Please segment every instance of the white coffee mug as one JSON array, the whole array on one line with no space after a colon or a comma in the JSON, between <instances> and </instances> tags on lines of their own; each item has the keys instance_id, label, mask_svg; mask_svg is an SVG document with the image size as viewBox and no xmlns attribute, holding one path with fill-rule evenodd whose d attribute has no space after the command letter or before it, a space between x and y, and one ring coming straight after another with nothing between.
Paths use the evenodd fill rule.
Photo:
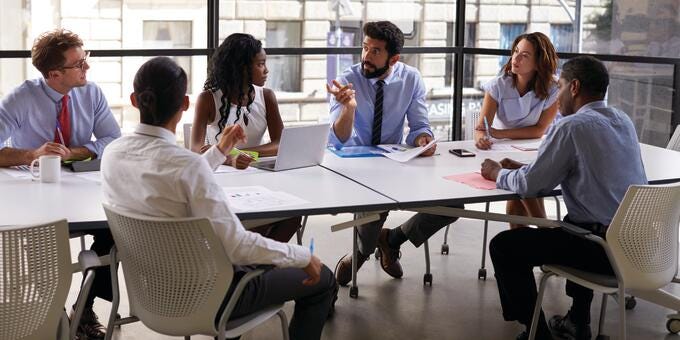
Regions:
<instances>
[{"instance_id":1,"label":"white coffee mug","mask_svg":"<svg viewBox=\"0 0 680 340\"><path fill-rule=\"evenodd\" d=\"M60 181L61 167L61 157L57 155L44 155L36 159L31 162L30 167L30 171L33 179L38 180L45 183L54 183ZM38 174L34 173L34 169L37 162L39 165L38 170Z\"/></svg>"}]
</instances>

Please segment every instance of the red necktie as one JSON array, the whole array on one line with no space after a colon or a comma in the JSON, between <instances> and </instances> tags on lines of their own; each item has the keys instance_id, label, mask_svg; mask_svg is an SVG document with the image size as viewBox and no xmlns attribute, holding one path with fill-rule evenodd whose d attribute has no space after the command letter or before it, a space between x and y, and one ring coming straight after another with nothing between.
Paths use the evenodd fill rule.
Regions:
<instances>
[{"instance_id":1,"label":"red necktie","mask_svg":"<svg viewBox=\"0 0 680 340\"><path fill-rule=\"evenodd\" d=\"M57 118L58 123L57 125L57 129L55 129L55 137L54 139L55 143L62 143L61 137L63 140L63 144L68 147L70 144L71 131L68 104L69 95L63 95L61 102L61 109ZM61 135L60 137L59 130L61 130Z\"/></svg>"}]
</instances>

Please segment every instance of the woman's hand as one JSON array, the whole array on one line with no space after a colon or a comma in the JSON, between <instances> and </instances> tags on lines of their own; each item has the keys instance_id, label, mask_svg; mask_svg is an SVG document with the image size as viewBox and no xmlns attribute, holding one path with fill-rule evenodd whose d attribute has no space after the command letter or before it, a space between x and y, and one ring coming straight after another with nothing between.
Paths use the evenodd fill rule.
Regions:
<instances>
[{"instance_id":1,"label":"woman's hand","mask_svg":"<svg viewBox=\"0 0 680 340\"><path fill-rule=\"evenodd\" d=\"M486 150L490 149L493 143L491 140L487 138L485 129L479 130L479 128L477 128L474 133L475 144L476 148L477 148L481 150Z\"/></svg>"},{"instance_id":2,"label":"woman's hand","mask_svg":"<svg viewBox=\"0 0 680 340\"><path fill-rule=\"evenodd\" d=\"M235 145L239 143L246 143L246 137L245 133L243 129L240 125L233 125L223 128L222 135L217 145L219 149L224 155L228 155Z\"/></svg>"},{"instance_id":3,"label":"woman's hand","mask_svg":"<svg viewBox=\"0 0 680 340\"><path fill-rule=\"evenodd\" d=\"M246 169L249 165L250 163L254 161L254 159L250 157L243 154L239 154L234 157L232 157L231 165L237 169L241 169L239 170Z\"/></svg>"}]
</instances>

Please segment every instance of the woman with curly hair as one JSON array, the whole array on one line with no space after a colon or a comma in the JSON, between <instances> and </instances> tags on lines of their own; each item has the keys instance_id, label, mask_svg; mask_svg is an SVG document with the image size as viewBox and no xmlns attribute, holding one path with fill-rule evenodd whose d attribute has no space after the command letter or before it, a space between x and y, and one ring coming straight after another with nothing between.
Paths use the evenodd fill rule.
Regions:
<instances>
[{"instance_id":1,"label":"woman with curly hair","mask_svg":"<svg viewBox=\"0 0 680 340\"><path fill-rule=\"evenodd\" d=\"M485 150L492 148L493 141L486 136L501 139L527 139L540 138L554 121L558 111L557 96L558 91L555 76L558 60L554 47L547 36L539 32L521 34L514 41L512 47L512 56L504 66L500 75L482 86L485 94L474 137L477 148ZM538 217L545 217L545 210L542 197L508 201L506 209L508 214ZM522 164L513 161L504 160L500 164L505 168L519 168ZM511 229L522 225L510 224ZM488 133L485 121L485 117L488 122Z\"/></svg>"},{"instance_id":2,"label":"woman with curly hair","mask_svg":"<svg viewBox=\"0 0 680 340\"><path fill-rule=\"evenodd\" d=\"M214 52L208 68L208 76L204 86L204 90L197 99L191 137L191 151L202 153L219 139L226 126L240 125L246 133L246 142L235 145L240 149L258 152L262 156L276 156L283 127L283 123L279 112L277 100L273 91L263 87L267 78L266 55L261 42L249 34L235 33L227 37ZM300 216L252 229L265 236L286 243L293 236L300 226ZM254 160L240 154L233 158L229 157L225 163L240 169L246 168ZM263 136L268 129L271 142L263 144Z\"/></svg>"},{"instance_id":3,"label":"woman with curly hair","mask_svg":"<svg viewBox=\"0 0 680 340\"><path fill-rule=\"evenodd\" d=\"M227 37L215 51L210 61L207 79L204 86L204 90L199 96L197 100L191 138L191 150L198 152L217 141L225 127L236 124L241 125L246 133L247 141L235 147L256 152L263 156L273 156L277 154L283 123L279 112L277 100L273 91L263 87L267 78L266 55L261 42L249 34L235 33ZM241 169L247 167L252 159L241 155L234 159L228 159L227 163ZM263 145L263 136L268 129L271 141Z\"/></svg>"}]
</instances>

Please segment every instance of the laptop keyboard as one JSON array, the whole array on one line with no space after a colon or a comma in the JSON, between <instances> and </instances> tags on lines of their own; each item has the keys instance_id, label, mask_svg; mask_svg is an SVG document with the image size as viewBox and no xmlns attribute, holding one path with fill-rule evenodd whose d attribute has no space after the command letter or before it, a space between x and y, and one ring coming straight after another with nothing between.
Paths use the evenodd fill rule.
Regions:
<instances>
[{"instance_id":1,"label":"laptop keyboard","mask_svg":"<svg viewBox=\"0 0 680 340\"><path fill-rule=\"evenodd\" d=\"M259 162L257 163L257 167L263 168L274 169L276 163L275 159L274 161L269 161Z\"/></svg>"}]
</instances>

